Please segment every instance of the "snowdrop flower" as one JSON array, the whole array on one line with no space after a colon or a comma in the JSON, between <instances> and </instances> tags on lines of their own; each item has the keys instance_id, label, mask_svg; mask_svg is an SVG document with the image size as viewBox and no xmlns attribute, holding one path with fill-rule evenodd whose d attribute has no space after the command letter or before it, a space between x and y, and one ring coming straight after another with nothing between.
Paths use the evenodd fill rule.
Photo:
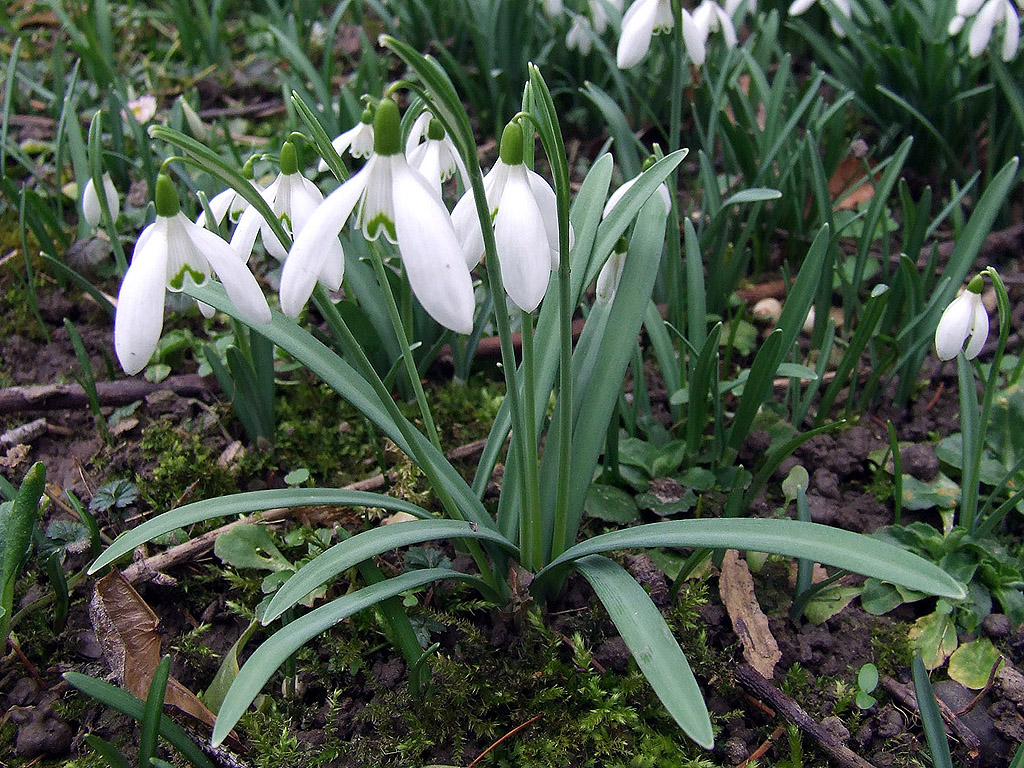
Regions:
<instances>
[{"instance_id":1,"label":"snowdrop flower","mask_svg":"<svg viewBox=\"0 0 1024 768\"><path fill-rule=\"evenodd\" d=\"M1010 0L958 0L956 13L949 26L950 36L959 33L969 16L975 16L968 38L969 54L973 57L979 57L988 46L994 33L996 25L1002 23L1004 27L1001 55L1003 60L1009 62L1015 58L1020 40L1020 21L1017 9Z\"/></svg>"},{"instance_id":2,"label":"snowdrop flower","mask_svg":"<svg viewBox=\"0 0 1024 768\"><path fill-rule=\"evenodd\" d=\"M800 15L807 11L816 2L822 2L822 0L794 0L789 7L788 14L792 16ZM852 18L850 0L824 0L825 3L832 3L839 11L844 16L848 19ZM835 34L841 37L845 36L845 32L842 27L833 19L831 19L831 26Z\"/></svg>"},{"instance_id":3,"label":"snowdrop flower","mask_svg":"<svg viewBox=\"0 0 1024 768\"><path fill-rule=\"evenodd\" d=\"M507 124L502 135L499 158L484 179L484 190L494 229L495 240L504 289L514 304L524 311L531 312L538 306L546 291L551 271L557 269L559 261L557 208L555 193L545 180L526 166L523 159L523 133L518 121ZM468 190L456 206L452 217L466 263L470 269L479 262L484 253L484 242L472 190ZM573 233L570 229L570 248Z\"/></svg>"},{"instance_id":4,"label":"snowdrop flower","mask_svg":"<svg viewBox=\"0 0 1024 768\"><path fill-rule=\"evenodd\" d=\"M650 47L652 36L672 31L675 22L672 12L670 0L635 0L623 16L619 43L617 50L617 64L620 69L628 69L639 63L646 55Z\"/></svg>"},{"instance_id":5,"label":"snowdrop flower","mask_svg":"<svg viewBox=\"0 0 1024 768\"><path fill-rule=\"evenodd\" d=\"M543 6L545 14L550 18L553 18L559 15L563 12L563 4L562 0L543 0Z\"/></svg>"},{"instance_id":6,"label":"snowdrop flower","mask_svg":"<svg viewBox=\"0 0 1024 768\"><path fill-rule=\"evenodd\" d=\"M405 153L410 165L420 172L441 196L441 183L450 179L458 170L466 189L470 184L468 172L454 144L439 121L428 112L424 112L415 120L406 144Z\"/></svg>"},{"instance_id":7,"label":"snowdrop flower","mask_svg":"<svg viewBox=\"0 0 1024 768\"><path fill-rule=\"evenodd\" d=\"M590 21L584 16L578 14L574 16L572 24L566 35L565 42L566 48L572 50L578 50L584 56L590 53L592 46L592 34Z\"/></svg>"},{"instance_id":8,"label":"snowdrop flower","mask_svg":"<svg viewBox=\"0 0 1024 768\"><path fill-rule=\"evenodd\" d=\"M214 222L219 225L227 218L232 222L236 222L249 206L248 202L235 188L230 187L215 195L207 203L207 207ZM253 180L253 157L246 161L242 169L242 174L256 190L261 191ZM196 224L202 227L206 227L206 210L199 213L195 220Z\"/></svg>"},{"instance_id":9,"label":"snowdrop flower","mask_svg":"<svg viewBox=\"0 0 1024 768\"><path fill-rule=\"evenodd\" d=\"M288 234L293 238L300 232L323 201L323 196L318 187L299 173L296 151L293 142L287 141L283 144L280 156L280 174L261 194ZM251 255L257 234L261 236L266 251L280 262L286 261L287 252L268 223L256 208L249 206L242 215L231 239L230 243L242 261L247 261ZM337 286L341 284L344 256L340 242L335 238L323 244L324 252L322 283Z\"/></svg>"},{"instance_id":10,"label":"snowdrop flower","mask_svg":"<svg viewBox=\"0 0 1024 768\"><path fill-rule=\"evenodd\" d=\"M372 154L374 145L373 122L374 113L368 107L362 114L359 122L352 128L346 131L332 141L332 146L339 155L343 155L347 151L353 158L368 158ZM321 159L318 165L318 172L328 171L328 166L325 160Z\"/></svg>"},{"instance_id":11,"label":"snowdrop flower","mask_svg":"<svg viewBox=\"0 0 1024 768\"><path fill-rule=\"evenodd\" d=\"M705 43L712 32L721 31L728 47L735 47L737 43L737 36L730 14L717 3L712 0L704 0L692 13L692 20L702 34Z\"/></svg>"},{"instance_id":12,"label":"snowdrop flower","mask_svg":"<svg viewBox=\"0 0 1024 768\"><path fill-rule=\"evenodd\" d=\"M989 318L981 297L983 278L979 275L973 278L964 292L950 303L942 314L935 333L935 341L936 353L940 360L951 360L962 350L965 341L969 341L964 352L968 360L975 358L980 352L987 338L989 331Z\"/></svg>"},{"instance_id":13,"label":"snowdrop flower","mask_svg":"<svg viewBox=\"0 0 1024 768\"><path fill-rule=\"evenodd\" d=\"M86 182L81 201L83 217L92 228L97 228L101 221L101 209L99 197L94 185L92 177ZM105 172L102 176L102 181L105 199L111 216L111 220L116 220L120 211L118 193L109 175Z\"/></svg>"},{"instance_id":14,"label":"snowdrop flower","mask_svg":"<svg viewBox=\"0 0 1024 768\"><path fill-rule=\"evenodd\" d=\"M365 166L326 198L297 235L282 272L280 294L282 310L293 318L298 315L319 279L333 289L339 288L343 273L343 259L333 266L325 263L339 254L331 245L357 206L358 222L367 240L375 240L382 234L398 247L412 291L428 314L444 326L464 335L472 330L475 301L470 271L462 256L450 216L437 192L423 176L410 165L401 150L399 109L393 100L385 99L378 105L374 119L374 153Z\"/></svg>"},{"instance_id":15,"label":"snowdrop flower","mask_svg":"<svg viewBox=\"0 0 1024 768\"><path fill-rule=\"evenodd\" d=\"M607 11L603 0L588 0L588 9L593 30L599 35L603 34L607 28L609 20Z\"/></svg>"},{"instance_id":16,"label":"snowdrop flower","mask_svg":"<svg viewBox=\"0 0 1024 768\"><path fill-rule=\"evenodd\" d=\"M610 303L614 298L624 268L627 250L627 245L624 237L619 240L599 274L596 285L596 299L599 304ZM621 185L609 198L602 213L602 218L606 218L626 193L636 182L639 177L634 177ZM665 183L657 186L656 193L663 204L667 216L671 207L670 193ZM644 172L651 167L657 160L653 157L649 157L644 163L643 168Z\"/></svg>"},{"instance_id":17,"label":"snowdrop flower","mask_svg":"<svg viewBox=\"0 0 1024 768\"><path fill-rule=\"evenodd\" d=\"M215 234L196 225L180 211L177 194L169 177L161 172L156 183L156 220L141 233L120 289L115 320L115 351L123 369L130 375L142 371L156 350L162 330L165 289L180 292L187 277L199 284L205 283L213 270L221 281L243 320L253 324L265 324L271 321L270 309L256 280L228 243Z\"/></svg>"}]
</instances>

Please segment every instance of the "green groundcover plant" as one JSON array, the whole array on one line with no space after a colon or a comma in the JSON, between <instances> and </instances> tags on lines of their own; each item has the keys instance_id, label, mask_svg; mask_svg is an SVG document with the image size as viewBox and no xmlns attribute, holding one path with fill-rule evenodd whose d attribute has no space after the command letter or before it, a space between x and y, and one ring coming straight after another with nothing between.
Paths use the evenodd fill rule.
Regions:
<instances>
[{"instance_id":1,"label":"green groundcover plant","mask_svg":"<svg viewBox=\"0 0 1024 768\"><path fill-rule=\"evenodd\" d=\"M122 286L115 326L117 355L127 371L141 371L156 348L163 320L152 311L169 287L234 318L286 352L347 400L420 467L441 506L437 512L386 495L342 490L297 488L247 493L194 503L167 512L122 535L92 564L94 573L164 532L214 517L311 504L342 504L405 511L419 519L352 535L300 567L279 589L260 617L263 624L288 619L243 665L220 705L213 741L223 740L275 671L302 645L359 610L380 609L415 679L424 674L424 652L397 598L406 591L442 580L464 581L497 607L510 603L524 586L537 603L555 596L573 571L590 583L656 694L685 733L704 748L713 744L710 716L685 656L648 594L608 553L647 547L754 550L819 562L934 595L961 599L965 588L935 565L902 549L864 536L808 522L741 518L668 521L614 531L577 542L584 508L660 266L672 204L660 190L687 153L679 149L651 162L610 207L605 203L613 170L610 155L594 162L573 200L565 149L554 103L539 69L530 68L521 111L507 124L494 170L483 175L469 116L443 67L392 37L380 41L403 61L411 74L365 102L372 115L373 152L360 171L350 177L329 137L302 99L292 101L309 130L308 138L341 183L326 199L298 202L297 167L286 143L276 192L295 182L288 213L201 143L164 127L150 133L179 147L183 159L224 181L255 211L246 221L285 255L279 296L283 313L271 308L234 245L253 242L252 228L228 242L181 215L176 191L162 168L156 187L156 221L141 236ZM454 335L470 335L488 309L500 340L507 396L471 484L444 457L407 333L407 318L393 292L405 285L421 310ZM342 284L349 264L337 235L353 216L369 243L368 253L400 353L399 369L418 402L421 428L405 417L328 293ZM737 417L748 425L774 374L788 357L817 287L809 283L754 362ZM394 95L404 89L430 113L420 143L449 141L457 176L464 173L464 199L450 215L440 195L441 160L417 170L404 148L417 113L402 118ZM445 539L473 555L476 573L425 567L385 579L371 559L391 549ZM309 594L356 566L367 585L300 615L297 607ZM598 293L574 350L571 326L573 315L606 265ZM327 344L295 321L310 298L331 332ZM482 504L485 488L510 437L496 514ZM538 137L554 184L531 170ZM825 226L811 248L818 264L830 234ZM522 332L522 360L517 365L513 344L513 320ZM479 302L473 274L481 274L488 301Z\"/></svg>"}]
</instances>

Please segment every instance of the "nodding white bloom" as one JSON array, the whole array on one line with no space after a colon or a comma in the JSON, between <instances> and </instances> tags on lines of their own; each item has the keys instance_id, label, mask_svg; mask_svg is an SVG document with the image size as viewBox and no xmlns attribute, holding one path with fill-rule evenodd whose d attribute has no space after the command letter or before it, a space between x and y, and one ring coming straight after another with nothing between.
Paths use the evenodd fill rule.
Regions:
<instances>
[{"instance_id":1,"label":"nodding white bloom","mask_svg":"<svg viewBox=\"0 0 1024 768\"><path fill-rule=\"evenodd\" d=\"M83 217L92 228L98 227L101 221L101 209L99 197L91 177L87 182L83 192L81 201ZM104 194L111 218L116 221L120 211L119 195L108 173L103 173L102 180Z\"/></svg>"},{"instance_id":2,"label":"nodding white bloom","mask_svg":"<svg viewBox=\"0 0 1024 768\"><path fill-rule=\"evenodd\" d=\"M624 236L617 243L608 259L603 266L596 283L596 302L601 303L609 303L613 300L619 284L626 260L627 246ZM610 195L602 213L602 218L606 218L626 193L638 180L639 176L625 182ZM662 183L656 188L656 193L664 205L666 216L669 212L671 207L671 200L670 193L666 184ZM644 163L643 170L646 171L657 160L653 157L649 157Z\"/></svg>"},{"instance_id":3,"label":"nodding white bloom","mask_svg":"<svg viewBox=\"0 0 1024 768\"><path fill-rule=\"evenodd\" d=\"M559 15L563 12L563 4L562 0L543 0L543 7L546 14L550 19Z\"/></svg>"},{"instance_id":4,"label":"nodding white bloom","mask_svg":"<svg viewBox=\"0 0 1024 768\"><path fill-rule=\"evenodd\" d=\"M281 173L261 194L288 234L293 238L303 229L324 198L318 187L299 172L296 152L293 142L287 141L283 144L280 156ZM268 223L256 208L249 206L242 215L232 236L230 243L242 261L247 261L251 255L257 234L261 236L266 251L280 262L286 261L287 252ZM323 244L324 257L321 281L336 288L340 285L343 274L344 254L340 242L335 238Z\"/></svg>"},{"instance_id":5,"label":"nodding white bloom","mask_svg":"<svg viewBox=\"0 0 1024 768\"><path fill-rule=\"evenodd\" d=\"M823 0L795 0L791 4L787 12L791 16L801 15L817 2L822 3ZM824 0L824 4L830 3L836 7L842 15L848 19L852 18L850 0ZM842 27L833 19L831 19L831 26L835 34L841 37L845 36L845 32Z\"/></svg>"},{"instance_id":6,"label":"nodding white bloom","mask_svg":"<svg viewBox=\"0 0 1024 768\"><path fill-rule=\"evenodd\" d=\"M229 187L216 195L208 201L207 206L215 223L220 224L227 218L232 222L237 222L242 214L249 206L248 201L233 188ZM249 158L242 169L242 174L256 190L260 191L259 187L253 180L253 159ZM195 219L195 223L202 227L206 227L206 211L202 211Z\"/></svg>"},{"instance_id":7,"label":"nodding white bloom","mask_svg":"<svg viewBox=\"0 0 1024 768\"><path fill-rule=\"evenodd\" d=\"M593 30L599 35L603 34L607 28L609 20L607 10L604 4L605 0L588 0L588 9Z\"/></svg>"},{"instance_id":8,"label":"nodding white bloom","mask_svg":"<svg viewBox=\"0 0 1024 768\"><path fill-rule=\"evenodd\" d=\"M711 33L721 31L728 47L735 47L737 43L737 36L730 13L713 0L704 0L692 13L693 22L702 35L705 44ZM693 61L698 67L701 62Z\"/></svg>"},{"instance_id":9,"label":"nodding white bloom","mask_svg":"<svg viewBox=\"0 0 1024 768\"><path fill-rule=\"evenodd\" d=\"M988 46L998 24L1002 24L1004 28L1001 50L1001 58L1008 62L1015 58L1020 40L1020 19L1017 9L1009 0L958 0L956 13L949 25L950 36L960 32L969 16L975 17L969 33L968 42L969 54L973 57L979 57Z\"/></svg>"},{"instance_id":10,"label":"nodding white bloom","mask_svg":"<svg viewBox=\"0 0 1024 768\"><path fill-rule=\"evenodd\" d=\"M282 272L280 294L282 310L293 318L298 315L317 282L330 272L338 281L327 286L337 289L343 275L343 259L336 267L324 264L335 252L331 244L358 206L358 223L367 239L374 240L382 234L398 247L412 291L428 314L444 326L464 335L472 330L475 301L470 271L463 258L450 216L435 188L410 165L401 150L399 109L393 100L385 98L377 107L374 122L375 151L365 166L326 198L297 235Z\"/></svg>"},{"instance_id":11,"label":"nodding white bloom","mask_svg":"<svg viewBox=\"0 0 1024 768\"><path fill-rule=\"evenodd\" d=\"M937 356L942 360L951 360L963 349L964 341L968 342L964 353L968 360L975 358L980 352L987 338L989 331L989 318L981 297L983 278L979 275L971 280L966 290L948 305L941 317L935 332L935 344Z\"/></svg>"},{"instance_id":12,"label":"nodding white bloom","mask_svg":"<svg viewBox=\"0 0 1024 768\"><path fill-rule=\"evenodd\" d=\"M372 154L374 146L373 121L373 111L368 108L362 114L360 120L356 125L335 138L332 142L332 146L339 155L343 155L347 151L353 158L368 158ZM318 172L328 171L328 166L325 160L321 159L318 165Z\"/></svg>"},{"instance_id":13,"label":"nodding white bloom","mask_svg":"<svg viewBox=\"0 0 1024 768\"><path fill-rule=\"evenodd\" d=\"M426 110L414 122L406 143L405 153L410 165L418 170L435 188L440 197L442 183L459 171L464 187L468 188L470 184L468 172L454 144L441 124Z\"/></svg>"},{"instance_id":14,"label":"nodding white bloom","mask_svg":"<svg viewBox=\"0 0 1024 768\"><path fill-rule=\"evenodd\" d=\"M623 16L619 43L617 50L617 64L620 69L628 69L639 63L646 55L650 47L652 36L669 32L673 29L675 21L672 12L670 0L635 0Z\"/></svg>"},{"instance_id":15,"label":"nodding white bloom","mask_svg":"<svg viewBox=\"0 0 1024 768\"><path fill-rule=\"evenodd\" d=\"M550 185L540 176L526 167L523 157L523 133L518 121L507 124L502 135L499 158L483 180L485 194L492 221L503 286L510 299L522 310L531 312L538 306L546 291L551 273L559 264L558 226L556 196ZM462 246L462 252L469 269L476 265L484 254L484 242L472 189L466 192L453 211L452 220ZM573 235L570 228L570 248Z\"/></svg>"},{"instance_id":16,"label":"nodding white bloom","mask_svg":"<svg viewBox=\"0 0 1024 768\"><path fill-rule=\"evenodd\" d=\"M591 22L584 16L578 14L574 16L572 24L566 35L565 42L566 48L573 50L578 50L583 55L589 54L592 49L592 31Z\"/></svg>"},{"instance_id":17,"label":"nodding white bloom","mask_svg":"<svg viewBox=\"0 0 1024 768\"><path fill-rule=\"evenodd\" d=\"M162 329L165 290L181 291L186 277L199 284L204 284L213 271L221 281L243 320L253 324L265 324L271 321L270 309L256 280L228 243L214 233L200 227L180 212L177 194L169 177L161 172L156 183L156 220L141 233L120 289L115 319L115 350L123 369L131 375L144 369L157 347Z\"/></svg>"}]
</instances>

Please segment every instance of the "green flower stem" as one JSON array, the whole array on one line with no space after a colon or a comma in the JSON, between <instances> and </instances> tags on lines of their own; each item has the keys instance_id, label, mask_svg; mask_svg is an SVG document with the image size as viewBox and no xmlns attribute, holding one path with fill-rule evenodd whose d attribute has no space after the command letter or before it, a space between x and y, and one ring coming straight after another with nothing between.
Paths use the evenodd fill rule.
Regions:
<instances>
[{"instance_id":1,"label":"green flower stem","mask_svg":"<svg viewBox=\"0 0 1024 768\"><path fill-rule=\"evenodd\" d=\"M980 521L977 516L979 496L979 483L981 463L985 449L987 429L990 419L995 394L998 388L1000 371L1008 339L1011 319L1010 304L1005 286L994 266L989 266L982 273L991 277L996 292L999 323L999 337L988 375L984 383L980 416L973 443L969 448L971 454L969 467L965 464L964 480L963 484L960 523L970 533L974 533ZM973 396L969 399L974 402Z\"/></svg>"},{"instance_id":2,"label":"green flower stem","mask_svg":"<svg viewBox=\"0 0 1024 768\"><path fill-rule=\"evenodd\" d=\"M391 287L378 242L370 243L371 260L384 296L387 309L402 351L403 364L413 389L420 414L430 441L439 451L443 453L435 423L426 398L408 339L405 326Z\"/></svg>"},{"instance_id":3,"label":"green flower stem","mask_svg":"<svg viewBox=\"0 0 1024 768\"><path fill-rule=\"evenodd\" d=\"M523 462L524 477L524 498L526 514L520 514L520 543L523 565L531 571L539 570L543 565L543 534L540 524L539 462L536 448L538 440L535 421L532 415L535 410L533 318L530 312L521 311L523 408L524 448Z\"/></svg>"},{"instance_id":4,"label":"green flower stem","mask_svg":"<svg viewBox=\"0 0 1024 768\"><path fill-rule=\"evenodd\" d=\"M102 143L102 127L103 115L102 110L97 110L90 124L88 136L88 141L90 168L90 174L100 207L101 213L101 224L107 233L114 255L118 273L122 275L127 271L128 263L111 211L103 180Z\"/></svg>"},{"instance_id":5,"label":"green flower stem","mask_svg":"<svg viewBox=\"0 0 1024 768\"><path fill-rule=\"evenodd\" d=\"M669 216L667 246L667 259L665 273L670 322L677 329L685 329L685 293L681 265L680 222L678 206L678 170L673 170L666 181L671 204ZM673 1L672 10L675 21L673 40L673 61L670 92L670 113L668 131L669 154L679 149L681 142L682 83L684 63L686 59L682 30L682 11L680 2ZM692 336L692 329L687 329L688 338Z\"/></svg>"}]
</instances>

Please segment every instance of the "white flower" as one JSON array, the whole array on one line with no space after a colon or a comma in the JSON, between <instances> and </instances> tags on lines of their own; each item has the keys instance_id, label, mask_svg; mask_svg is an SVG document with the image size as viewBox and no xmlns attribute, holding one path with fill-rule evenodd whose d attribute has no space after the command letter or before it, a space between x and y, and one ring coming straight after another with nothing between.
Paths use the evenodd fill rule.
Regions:
<instances>
[{"instance_id":1,"label":"white flower","mask_svg":"<svg viewBox=\"0 0 1024 768\"><path fill-rule=\"evenodd\" d=\"M703 36L705 43L712 32L721 31L728 47L735 47L737 43L737 37L731 16L718 3L711 0L705 0L692 12L692 19Z\"/></svg>"},{"instance_id":2,"label":"white flower","mask_svg":"<svg viewBox=\"0 0 1024 768\"><path fill-rule=\"evenodd\" d=\"M135 99L128 101L126 105L128 111L131 115L138 123L143 124L148 122L155 116L157 109L157 103L156 98L152 95L147 94Z\"/></svg>"},{"instance_id":3,"label":"white flower","mask_svg":"<svg viewBox=\"0 0 1024 768\"><path fill-rule=\"evenodd\" d=\"M139 236L132 259L121 286L115 319L115 350L123 369L130 375L142 371L157 348L162 328L165 290L180 291L187 276L198 284L204 283L213 271L221 281L243 320L253 324L265 324L271 321L270 310L256 280L228 243L215 234L198 226L178 210L178 201L172 182L164 173L159 175L156 188L157 218Z\"/></svg>"},{"instance_id":4,"label":"white flower","mask_svg":"<svg viewBox=\"0 0 1024 768\"><path fill-rule=\"evenodd\" d=\"M988 46L998 24L1002 24L1004 28L1001 55L1002 59L1008 62L1015 58L1020 40L1020 21L1017 10L1010 0L962 0L957 4L956 13L949 26L950 36L960 32L969 16L975 17L968 36L968 50L971 57L979 57Z\"/></svg>"},{"instance_id":5,"label":"white flower","mask_svg":"<svg viewBox=\"0 0 1024 768\"><path fill-rule=\"evenodd\" d=\"M368 158L372 154L374 142L373 133L373 111L368 109L363 112L360 120L356 125L335 138L332 142L332 146L339 155L343 155L347 150L353 158ZM318 165L318 172L328 171L328 166L325 160L321 159Z\"/></svg>"},{"instance_id":6,"label":"white flower","mask_svg":"<svg viewBox=\"0 0 1024 768\"><path fill-rule=\"evenodd\" d=\"M790 16L795 16L800 15L807 11L816 2L826 5L831 4L847 19L852 19L850 0L794 0L787 11ZM841 37L846 35L842 27L833 19L831 19L831 26L836 35Z\"/></svg>"},{"instance_id":7,"label":"white flower","mask_svg":"<svg viewBox=\"0 0 1024 768\"><path fill-rule=\"evenodd\" d=\"M435 188L440 197L441 191L441 183L450 179L458 170L465 188L470 187L468 172L454 144L440 123L428 112L423 112L414 122L405 146L405 153L410 165L419 171Z\"/></svg>"},{"instance_id":8,"label":"white flower","mask_svg":"<svg viewBox=\"0 0 1024 768\"><path fill-rule=\"evenodd\" d=\"M83 217L90 226L94 228L98 227L101 221L101 208L98 194L95 188L92 177L86 182L81 201ZM102 179L104 194L111 218L116 221L120 211L118 193L108 173L103 173Z\"/></svg>"},{"instance_id":9,"label":"white flower","mask_svg":"<svg viewBox=\"0 0 1024 768\"><path fill-rule=\"evenodd\" d=\"M551 271L557 269L559 261L557 208L555 193L545 180L527 167L523 161L523 130L516 121L508 125L503 133L499 158L484 179L484 191L494 227L495 240L504 289L514 304L524 311L531 312L538 306L546 291ZM452 217L466 263L471 268L479 262L484 253L484 241L471 188L456 205ZM573 235L570 229L570 248Z\"/></svg>"},{"instance_id":10,"label":"white flower","mask_svg":"<svg viewBox=\"0 0 1024 768\"><path fill-rule=\"evenodd\" d=\"M249 207L249 203L233 188L229 187L216 195L208 201L207 205L214 222L218 224L222 223L226 217L233 222L238 220L241 215ZM201 211L194 221L200 227L206 227L206 211ZM258 188L254 182L250 181L254 188Z\"/></svg>"},{"instance_id":11,"label":"white flower","mask_svg":"<svg viewBox=\"0 0 1024 768\"><path fill-rule=\"evenodd\" d=\"M578 50L583 55L589 54L592 48L592 34L590 21L584 16L578 14L573 17L573 22L565 37L565 44L567 49L572 50Z\"/></svg>"},{"instance_id":12,"label":"white flower","mask_svg":"<svg viewBox=\"0 0 1024 768\"><path fill-rule=\"evenodd\" d=\"M607 28L609 19L606 7L603 0L588 0L588 8L593 29L599 35L603 34Z\"/></svg>"},{"instance_id":13,"label":"white flower","mask_svg":"<svg viewBox=\"0 0 1024 768\"><path fill-rule=\"evenodd\" d=\"M599 273L596 285L596 299L598 304L609 303L613 300L619 284L624 267L627 251L625 240L623 238L615 247ZM639 177L635 177L624 183L610 195L602 213L602 218L606 218L616 206L628 190L635 184ZM670 193L666 184L662 183L656 188L656 193L663 204L667 216L671 207L671 200ZM644 165L644 171L654 162L654 158L650 158Z\"/></svg>"},{"instance_id":14,"label":"white flower","mask_svg":"<svg viewBox=\"0 0 1024 768\"><path fill-rule=\"evenodd\" d=\"M343 260L338 267L325 264L335 252L330 246L355 209L359 207L358 222L368 240L375 240L382 232L388 240L397 244L412 291L429 315L441 324L459 333L469 333L472 329L475 302L470 271L462 257L450 216L435 189L411 166L401 151L398 105L386 98L377 108L374 122L375 152L365 166L324 200L298 234L286 260L281 279L280 296L282 311L296 317L318 281L327 272L343 276Z\"/></svg>"},{"instance_id":15,"label":"white flower","mask_svg":"<svg viewBox=\"0 0 1024 768\"><path fill-rule=\"evenodd\" d=\"M951 360L962 350L965 341L969 340L965 352L966 358L970 360L979 354L987 338L989 331L989 318L981 298L981 282L979 278L975 278L964 292L950 303L942 314L935 333L935 343L937 356L942 360Z\"/></svg>"},{"instance_id":16,"label":"white flower","mask_svg":"<svg viewBox=\"0 0 1024 768\"><path fill-rule=\"evenodd\" d=\"M543 7L546 14L549 18L552 18L559 15L563 12L563 4L562 0L543 0Z\"/></svg>"},{"instance_id":17,"label":"white flower","mask_svg":"<svg viewBox=\"0 0 1024 768\"><path fill-rule=\"evenodd\" d=\"M293 238L303 230L310 218L323 201L323 196L318 187L299 173L295 148L289 140L283 144L280 158L281 173L261 194L288 234ZM244 263L251 255L257 234L261 236L266 251L280 262L286 261L287 252L268 223L256 208L249 206L242 215L229 243ZM323 270L319 280L335 290L340 286L343 277L344 255L340 242L335 238L324 243Z\"/></svg>"},{"instance_id":18,"label":"white flower","mask_svg":"<svg viewBox=\"0 0 1024 768\"><path fill-rule=\"evenodd\" d=\"M646 55L650 47L652 35L666 33L673 29L674 23L670 0L636 0L629 8L623 16L619 43L617 51L617 64L620 69L628 69L639 63Z\"/></svg>"}]
</instances>

